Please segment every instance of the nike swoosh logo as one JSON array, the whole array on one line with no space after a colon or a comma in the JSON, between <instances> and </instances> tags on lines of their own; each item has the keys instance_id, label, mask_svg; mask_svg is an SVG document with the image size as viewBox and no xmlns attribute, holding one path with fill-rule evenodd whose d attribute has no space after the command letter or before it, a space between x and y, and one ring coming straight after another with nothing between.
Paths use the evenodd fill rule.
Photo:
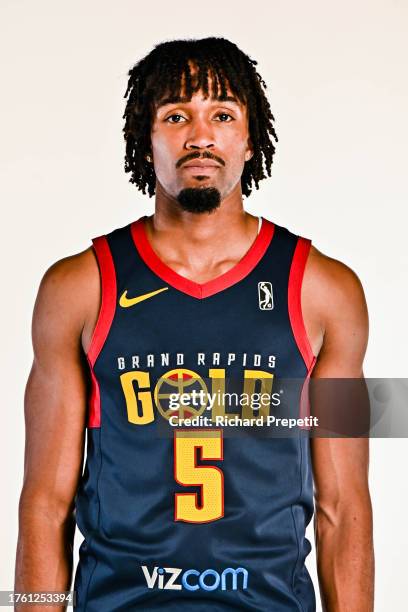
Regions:
<instances>
[{"instance_id":1,"label":"nike swoosh logo","mask_svg":"<svg viewBox=\"0 0 408 612\"><path fill-rule=\"evenodd\" d=\"M119 301L119 305L124 308L130 307L137 304L158 294L169 289L165 287L133 298L127 298L127 290L122 294Z\"/></svg>"}]
</instances>

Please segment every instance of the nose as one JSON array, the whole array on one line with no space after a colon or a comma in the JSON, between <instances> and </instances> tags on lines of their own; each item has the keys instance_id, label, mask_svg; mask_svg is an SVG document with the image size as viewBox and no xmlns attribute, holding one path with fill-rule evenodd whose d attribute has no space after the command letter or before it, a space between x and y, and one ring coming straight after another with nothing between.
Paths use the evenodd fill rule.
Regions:
<instances>
[{"instance_id":1,"label":"nose","mask_svg":"<svg viewBox=\"0 0 408 612\"><path fill-rule=\"evenodd\" d=\"M191 122L189 132L185 144L185 149L190 150L210 149L215 146L213 130L211 125L207 121L201 120L198 120Z\"/></svg>"}]
</instances>

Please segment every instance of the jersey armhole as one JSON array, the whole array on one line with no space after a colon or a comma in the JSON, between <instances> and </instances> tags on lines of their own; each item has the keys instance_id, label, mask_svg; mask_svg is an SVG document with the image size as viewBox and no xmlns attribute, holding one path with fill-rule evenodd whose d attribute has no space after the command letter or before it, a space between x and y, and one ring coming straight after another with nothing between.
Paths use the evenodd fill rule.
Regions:
<instances>
[{"instance_id":1,"label":"jersey armhole","mask_svg":"<svg viewBox=\"0 0 408 612\"><path fill-rule=\"evenodd\" d=\"M299 236L295 249L292 261L289 275L288 294L288 303L289 317L295 340L306 366L309 376L314 365L316 358L313 353L306 330L303 317L301 303L301 291L304 272L311 245L311 240Z\"/></svg>"},{"instance_id":2,"label":"jersey armhole","mask_svg":"<svg viewBox=\"0 0 408 612\"><path fill-rule=\"evenodd\" d=\"M89 347L86 356L90 369L91 379L91 386L89 402L89 410L87 424L88 428L99 428L101 423L101 413L99 384L94 371L94 365L107 338L113 319L115 311L117 294L116 283L116 275L113 260L106 236L102 236L92 239L93 247L99 268L101 288L101 304L98 316Z\"/></svg>"},{"instance_id":3,"label":"jersey armhole","mask_svg":"<svg viewBox=\"0 0 408 612\"><path fill-rule=\"evenodd\" d=\"M106 236L101 236L92 239L93 247L96 257L99 269L101 285L101 303L97 320L87 353L87 358L93 367L100 352L105 342L113 320L116 304L116 275L113 260Z\"/></svg>"}]
</instances>

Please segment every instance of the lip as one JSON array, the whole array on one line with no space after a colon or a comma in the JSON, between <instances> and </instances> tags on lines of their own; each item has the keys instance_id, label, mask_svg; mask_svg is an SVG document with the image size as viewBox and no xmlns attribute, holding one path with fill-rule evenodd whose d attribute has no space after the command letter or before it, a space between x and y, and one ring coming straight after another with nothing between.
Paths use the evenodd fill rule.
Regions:
<instances>
[{"instance_id":1,"label":"lip","mask_svg":"<svg viewBox=\"0 0 408 612\"><path fill-rule=\"evenodd\" d=\"M181 170L185 175L192 176L205 176L209 177L217 174L220 168L219 166L213 165L209 166L199 165L200 166L194 165L195 166L182 167Z\"/></svg>"},{"instance_id":2,"label":"lip","mask_svg":"<svg viewBox=\"0 0 408 612\"><path fill-rule=\"evenodd\" d=\"M201 161L197 160L193 160L191 161L186 163L181 166L184 168L196 168L200 169L211 168L218 168L221 166L217 162L209 160Z\"/></svg>"}]
</instances>

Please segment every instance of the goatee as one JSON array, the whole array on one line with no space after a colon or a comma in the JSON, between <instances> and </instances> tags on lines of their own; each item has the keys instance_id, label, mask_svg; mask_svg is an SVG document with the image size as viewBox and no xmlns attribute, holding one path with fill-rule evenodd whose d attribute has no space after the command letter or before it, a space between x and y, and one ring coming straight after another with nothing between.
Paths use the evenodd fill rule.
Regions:
<instances>
[{"instance_id":1,"label":"goatee","mask_svg":"<svg viewBox=\"0 0 408 612\"><path fill-rule=\"evenodd\" d=\"M221 200L221 195L218 189L214 187L208 187L206 188L186 188L180 191L177 197L177 200L183 209L188 212L195 213L201 213L210 212L219 207Z\"/></svg>"}]
</instances>

